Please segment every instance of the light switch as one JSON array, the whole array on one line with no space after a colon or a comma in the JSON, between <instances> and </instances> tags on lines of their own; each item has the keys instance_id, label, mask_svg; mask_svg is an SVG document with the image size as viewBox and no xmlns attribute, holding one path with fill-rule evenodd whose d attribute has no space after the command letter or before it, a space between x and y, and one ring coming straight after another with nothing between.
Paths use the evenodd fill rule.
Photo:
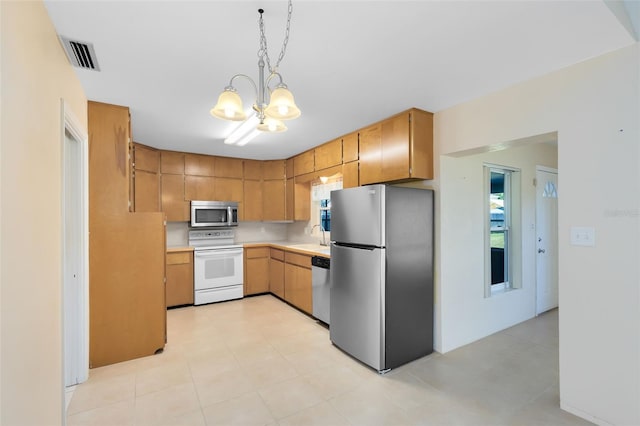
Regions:
<instances>
[{"instance_id":1,"label":"light switch","mask_svg":"<svg viewBox=\"0 0 640 426\"><path fill-rule=\"evenodd\" d=\"M595 246L595 228L591 227L571 227L571 244L578 246Z\"/></svg>"}]
</instances>

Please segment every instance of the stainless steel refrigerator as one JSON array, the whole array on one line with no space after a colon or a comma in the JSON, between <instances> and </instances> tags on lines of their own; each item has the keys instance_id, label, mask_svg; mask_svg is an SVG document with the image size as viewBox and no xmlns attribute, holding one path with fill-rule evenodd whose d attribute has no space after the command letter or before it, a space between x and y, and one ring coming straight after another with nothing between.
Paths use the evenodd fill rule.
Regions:
<instances>
[{"instance_id":1,"label":"stainless steel refrigerator","mask_svg":"<svg viewBox=\"0 0 640 426\"><path fill-rule=\"evenodd\" d=\"M420 189L381 185L371 185L331 192L331 244L330 337L333 344L360 361L381 372L401 365L433 352L433 191Z\"/></svg>"}]
</instances>

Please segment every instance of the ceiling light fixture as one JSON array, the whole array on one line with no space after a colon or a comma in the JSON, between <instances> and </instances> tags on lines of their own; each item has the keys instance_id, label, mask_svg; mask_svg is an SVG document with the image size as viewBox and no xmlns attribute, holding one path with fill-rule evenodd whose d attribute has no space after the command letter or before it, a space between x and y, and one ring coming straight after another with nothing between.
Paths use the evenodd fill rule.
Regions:
<instances>
[{"instance_id":1,"label":"ceiling light fixture","mask_svg":"<svg viewBox=\"0 0 640 426\"><path fill-rule=\"evenodd\" d=\"M259 17L260 47L258 51L258 59L259 77L257 85L250 77L244 74L237 74L232 77L229 84L220 95L217 104L209 111L214 117L234 121L245 121L223 141L227 144L243 145L261 132L282 132L288 129L282 121L297 118L301 113L295 102L292 94L287 87L278 71L278 67L285 54L289 37L292 8L291 0L289 0L285 36L279 57L274 67L271 66L270 60L267 49L267 42L264 29L263 9L258 9ZM248 119L243 107L242 100L233 85L234 80L241 77L248 79L256 92L256 100L252 107L254 111ZM273 89L269 88L269 83L277 76L278 82ZM265 79L265 59L269 74Z\"/></svg>"}]
</instances>

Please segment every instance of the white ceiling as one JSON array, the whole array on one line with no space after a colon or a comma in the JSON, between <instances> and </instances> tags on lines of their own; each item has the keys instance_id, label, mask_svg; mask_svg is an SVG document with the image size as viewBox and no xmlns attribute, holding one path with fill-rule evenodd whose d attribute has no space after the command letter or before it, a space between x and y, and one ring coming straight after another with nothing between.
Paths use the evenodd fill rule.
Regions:
<instances>
[{"instance_id":1,"label":"white ceiling","mask_svg":"<svg viewBox=\"0 0 640 426\"><path fill-rule=\"evenodd\" d=\"M277 58L284 34L287 3L282 1L44 1L58 34L94 45L101 72L75 69L88 99L131 107L133 140L156 148L256 159L283 159L413 106L434 112L634 43L635 39L603 1L328 1L294 0L290 40L280 71L302 111L302 117L286 123L290 130L280 134L262 134L244 147L226 146L222 141L234 124L212 117L208 112L234 73L245 73L257 80L258 9L263 7L270 57ZM254 100L250 84L239 79L236 85L247 107Z\"/></svg>"}]
</instances>

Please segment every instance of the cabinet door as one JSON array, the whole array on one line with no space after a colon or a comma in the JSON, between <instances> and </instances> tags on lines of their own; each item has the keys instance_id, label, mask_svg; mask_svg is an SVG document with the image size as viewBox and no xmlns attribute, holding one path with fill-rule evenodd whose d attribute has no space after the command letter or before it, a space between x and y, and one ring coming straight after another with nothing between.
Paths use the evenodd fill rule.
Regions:
<instances>
[{"instance_id":1,"label":"cabinet door","mask_svg":"<svg viewBox=\"0 0 640 426\"><path fill-rule=\"evenodd\" d=\"M244 160L244 179L255 180L261 180L263 176L262 167L262 161L254 160Z\"/></svg>"},{"instance_id":2,"label":"cabinet door","mask_svg":"<svg viewBox=\"0 0 640 426\"><path fill-rule=\"evenodd\" d=\"M382 178L381 139L380 124L364 129L360 133L359 148L360 168L359 179L361 185L373 183L382 182Z\"/></svg>"},{"instance_id":3,"label":"cabinet door","mask_svg":"<svg viewBox=\"0 0 640 426\"><path fill-rule=\"evenodd\" d=\"M315 170L320 170L338 165L342 163L342 142L341 138L336 140L332 141L315 148Z\"/></svg>"},{"instance_id":4,"label":"cabinet door","mask_svg":"<svg viewBox=\"0 0 640 426\"><path fill-rule=\"evenodd\" d=\"M262 182L255 180L244 180L244 210L243 221L258 221L262 220L263 197L262 196Z\"/></svg>"},{"instance_id":5,"label":"cabinet door","mask_svg":"<svg viewBox=\"0 0 640 426\"><path fill-rule=\"evenodd\" d=\"M294 178L290 178L286 180L285 195L286 196L285 203L285 220L294 220L295 211L294 198Z\"/></svg>"},{"instance_id":6,"label":"cabinet door","mask_svg":"<svg viewBox=\"0 0 640 426\"><path fill-rule=\"evenodd\" d=\"M382 174L382 181L391 181L410 178L410 165L409 161L410 157L409 118L409 112L397 115L381 122L381 142Z\"/></svg>"},{"instance_id":7,"label":"cabinet door","mask_svg":"<svg viewBox=\"0 0 640 426\"><path fill-rule=\"evenodd\" d=\"M177 222L190 220L190 203L185 200L185 192L184 175L162 174L161 177L161 195L162 211L165 213L167 221L173 221Z\"/></svg>"},{"instance_id":8,"label":"cabinet door","mask_svg":"<svg viewBox=\"0 0 640 426\"><path fill-rule=\"evenodd\" d=\"M345 163L353 161L357 161L359 159L358 154L358 145L359 135L357 131L348 135L343 136L342 140L343 146L343 162Z\"/></svg>"},{"instance_id":9,"label":"cabinet door","mask_svg":"<svg viewBox=\"0 0 640 426\"><path fill-rule=\"evenodd\" d=\"M193 154L185 154L185 174L195 176L207 176L214 177L214 161L215 161L213 156Z\"/></svg>"},{"instance_id":10,"label":"cabinet door","mask_svg":"<svg viewBox=\"0 0 640 426\"><path fill-rule=\"evenodd\" d=\"M135 170L143 170L148 172L157 173L159 172L160 160L160 154L157 150L135 143L134 146L134 166Z\"/></svg>"},{"instance_id":11,"label":"cabinet door","mask_svg":"<svg viewBox=\"0 0 640 426\"><path fill-rule=\"evenodd\" d=\"M262 182L263 194L263 220L285 220L285 191L286 191L284 178L279 180L266 180Z\"/></svg>"},{"instance_id":12,"label":"cabinet door","mask_svg":"<svg viewBox=\"0 0 640 426\"><path fill-rule=\"evenodd\" d=\"M215 157L215 164L214 171L216 177L233 178L242 179L243 175L243 160L237 158L219 157Z\"/></svg>"},{"instance_id":13,"label":"cabinet door","mask_svg":"<svg viewBox=\"0 0 640 426\"><path fill-rule=\"evenodd\" d=\"M185 175L185 200L215 200L215 178L203 176L195 176Z\"/></svg>"},{"instance_id":14,"label":"cabinet door","mask_svg":"<svg viewBox=\"0 0 640 426\"><path fill-rule=\"evenodd\" d=\"M217 177L214 181L214 192L215 200L243 202L243 183L242 179Z\"/></svg>"},{"instance_id":15,"label":"cabinet door","mask_svg":"<svg viewBox=\"0 0 640 426\"><path fill-rule=\"evenodd\" d=\"M359 165L358 161L354 161L347 163L343 164L343 188L348 188L355 187L359 186Z\"/></svg>"},{"instance_id":16,"label":"cabinet door","mask_svg":"<svg viewBox=\"0 0 640 426\"><path fill-rule=\"evenodd\" d=\"M411 177L421 179L433 179L433 115L432 113L416 109L411 109L411 126L410 131L411 149L410 153L411 161Z\"/></svg>"},{"instance_id":17,"label":"cabinet door","mask_svg":"<svg viewBox=\"0 0 640 426\"><path fill-rule=\"evenodd\" d=\"M268 160L263 162L263 179L268 180L285 180L285 160Z\"/></svg>"},{"instance_id":18,"label":"cabinet door","mask_svg":"<svg viewBox=\"0 0 640 426\"><path fill-rule=\"evenodd\" d=\"M139 170L134 170L134 206L136 212L160 212L160 188L159 175L156 173Z\"/></svg>"},{"instance_id":19,"label":"cabinet door","mask_svg":"<svg viewBox=\"0 0 640 426\"><path fill-rule=\"evenodd\" d=\"M294 176L294 157L287 159L285 163L285 174L287 179L295 177Z\"/></svg>"},{"instance_id":20,"label":"cabinet door","mask_svg":"<svg viewBox=\"0 0 640 426\"><path fill-rule=\"evenodd\" d=\"M269 247L261 247L259 248L247 248L244 253L245 257L245 269L244 290L244 294L247 295L265 293L269 291Z\"/></svg>"},{"instance_id":21,"label":"cabinet door","mask_svg":"<svg viewBox=\"0 0 640 426\"><path fill-rule=\"evenodd\" d=\"M161 151L160 157L161 159L161 173L176 174L183 175L185 170L184 165L185 165L184 160L185 154L181 152L167 151Z\"/></svg>"},{"instance_id":22,"label":"cabinet door","mask_svg":"<svg viewBox=\"0 0 640 426\"><path fill-rule=\"evenodd\" d=\"M129 212L131 178L129 165L130 123L129 108L90 101L88 102L89 168L89 217L90 227L95 218L105 215L111 215Z\"/></svg>"},{"instance_id":23,"label":"cabinet door","mask_svg":"<svg viewBox=\"0 0 640 426\"><path fill-rule=\"evenodd\" d=\"M166 277L166 303L167 307L193 304L194 300L193 265L193 252L177 252L175 253L167 253Z\"/></svg>"},{"instance_id":24,"label":"cabinet door","mask_svg":"<svg viewBox=\"0 0 640 426\"><path fill-rule=\"evenodd\" d=\"M311 269L298 266L298 265L287 263L285 265L285 300L308 314L312 314L312 298L311 275Z\"/></svg>"},{"instance_id":25,"label":"cabinet door","mask_svg":"<svg viewBox=\"0 0 640 426\"><path fill-rule=\"evenodd\" d=\"M293 158L293 167L295 176L313 172L314 170L314 150L310 150L298 155Z\"/></svg>"},{"instance_id":26,"label":"cabinet door","mask_svg":"<svg viewBox=\"0 0 640 426\"><path fill-rule=\"evenodd\" d=\"M294 186L294 220L300 221L303 220L310 220L310 182L298 183L296 182Z\"/></svg>"},{"instance_id":27,"label":"cabinet door","mask_svg":"<svg viewBox=\"0 0 640 426\"><path fill-rule=\"evenodd\" d=\"M284 289L284 265L285 265L283 261L272 258L270 259L269 274L269 291L275 295L283 299L285 298Z\"/></svg>"}]
</instances>

